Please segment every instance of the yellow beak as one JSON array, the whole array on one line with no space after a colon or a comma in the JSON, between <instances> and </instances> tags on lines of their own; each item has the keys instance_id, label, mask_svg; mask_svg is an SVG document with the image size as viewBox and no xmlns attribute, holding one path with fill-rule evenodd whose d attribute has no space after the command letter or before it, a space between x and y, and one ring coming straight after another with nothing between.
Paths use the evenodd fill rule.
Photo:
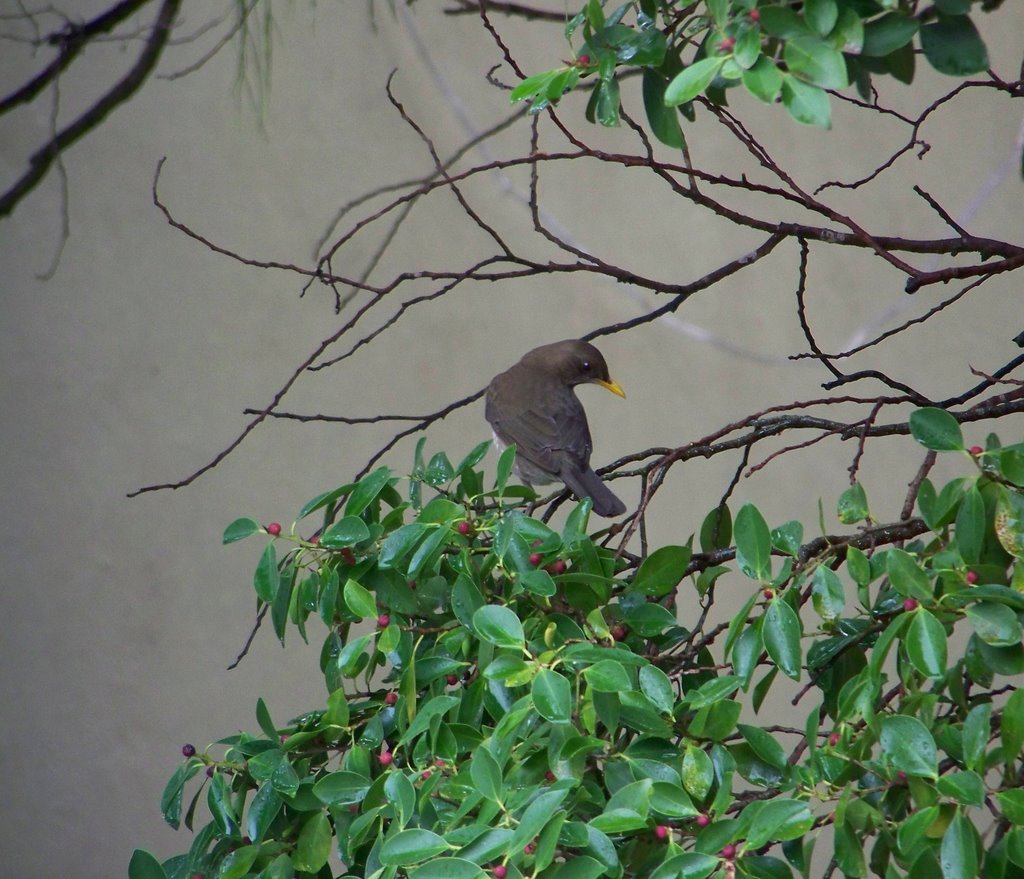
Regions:
<instances>
[{"instance_id":1,"label":"yellow beak","mask_svg":"<svg viewBox=\"0 0 1024 879\"><path fill-rule=\"evenodd\" d=\"M611 392L625 399L626 395L624 391L618 383L612 380L607 381L601 380L597 380L596 383Z\"/></svg>"}]
</instances>

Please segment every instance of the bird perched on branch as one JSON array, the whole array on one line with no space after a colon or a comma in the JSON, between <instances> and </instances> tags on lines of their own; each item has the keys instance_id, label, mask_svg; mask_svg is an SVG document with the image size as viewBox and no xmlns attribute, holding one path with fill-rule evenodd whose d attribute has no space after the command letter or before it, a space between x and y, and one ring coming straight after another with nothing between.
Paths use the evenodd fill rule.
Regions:
<instances>
[{"instance_id":1,"label":"bird perched on branch","mask_svg":"<svg viewBox=\"0 0 1024 879\"><path fill-rule=\"evenodd\" d=\"M618 516L625 512L625 505L604 483L589 465L592 443L585 412L573 389L578 384L595 383L624 398L626 393L610 376L604 357L592 344L581 340L565 340L532 349L509 369L492 379L486 394L485 417L492 427L496 443L501 449L513 443L516 447L516 473L529 486L561 481L579 498L589 497L597 514L606 517Z\"/></svg>"}]
</instances>

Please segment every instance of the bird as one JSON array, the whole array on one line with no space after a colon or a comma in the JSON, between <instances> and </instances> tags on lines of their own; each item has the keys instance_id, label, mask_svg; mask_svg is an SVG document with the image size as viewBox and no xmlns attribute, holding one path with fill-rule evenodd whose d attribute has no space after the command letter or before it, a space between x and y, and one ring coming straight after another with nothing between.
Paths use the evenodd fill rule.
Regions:
<instances>
[{"instance_id":1,"label":"bird","mask_svg":"<svg viewBox=\"0 0 1024 879\"><path fill-rule=\"evenodd\" d=\"M529 486L561 481L580 499L591 498L594 512L603 517L617 517L625 512L626 506L605 484L590 466L592 442L586 415L574 389L577 385L594 383L625 399L625 393L619 384L611 379L605 359L597 348L585 340L569 339L538 347L528 352L512 367L493 378L486 391L485 416L492 428L495 443L500 450L514 443L516 450L516 474Z\"/></svg>"}]
</instances>

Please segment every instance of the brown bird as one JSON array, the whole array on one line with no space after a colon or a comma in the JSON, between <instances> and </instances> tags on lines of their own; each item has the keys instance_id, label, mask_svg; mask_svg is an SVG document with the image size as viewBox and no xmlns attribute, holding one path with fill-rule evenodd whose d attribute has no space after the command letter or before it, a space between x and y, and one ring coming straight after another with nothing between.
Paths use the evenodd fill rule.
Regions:
<instances>
[{"instance_id":1,"label":"brown bird","mask_svg":"<svg viewBox=\"0 0 1024 879\"><path fill-rule=\"evenodd\" d=\"M485 415L493 430L496 444L501 448L516 444L516 473L528 486L562 481L578 498L591 497L594 512L605 517L618 516L625 512L626 506L603 482L589 465L592 443L585 412L573 389L580 384L595 383L622 397L626 394L611 378L604 358L594 346L582 340L565 340L535 348L509 369L494 378L487 389Z\"/></svg>"}]
</instances>

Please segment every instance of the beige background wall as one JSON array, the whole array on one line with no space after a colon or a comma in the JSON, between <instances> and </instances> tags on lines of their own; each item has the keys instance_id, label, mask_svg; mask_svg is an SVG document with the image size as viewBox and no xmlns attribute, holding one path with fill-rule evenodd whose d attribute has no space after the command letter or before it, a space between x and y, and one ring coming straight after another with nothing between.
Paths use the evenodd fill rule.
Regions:
<instances>
[{"instance_id":1,"label":"beige background wall","mask_svg":"<svg viewBox=\"0 0 1024 879\"><path fill-rule=\"evenodd\" d=\"M165 857L190 845L162 824L158 798L186 740L202 747L221 735L252 726L257 695L282 719L319 703L318 644L291 643L283 652L265 632L239 670L225 671L249 632L254 605L250 583L257 545L220 546L221 529L239 514L287 523L304 500L349 478L387 431L278 423L262 428L223 464L185 489L125 498L140 485L181 478L210 460L243 426L242 407L264 405L299 361L338 325L329 294L316 286L301 300L295 275L245 267L210 252L168 226L149 198L156 163L168 157L160 190L177 217L219 243L253 257L303 264L339 205L378 185L428 172L431 163L420 142L384 102L384 82L396 67L395 92L446 153L509 112L506 99L482 78L498 57L474 18L440 16L440 4L420 3L394 17L377 2L375 33L365 3L280 4L270 93L263 123L232 87L236 58L230 47L188 78L155 81L66 157L72 233L52 280L40 281L60 238L59 185L53 176L0 226L0 341L4 571L0 602L0 680L4 743L0 753L0 846L5 876L123 876L131 849L140 845ZM629 400L584 391L595 429L597 463L646 446L681 444L765 405L816 396L821 370L786 362L785 355L803 347L793 312L796 248L785 244L772 259L693 300L678 318L601 344ZM426 411L476 389L531 346L634 316L655 301L626 287L573 275L518 284L476 285L408 320L346 365L302 380L285 408L339 414ZM879 192L835 198L888 233L941 233L939 221L908 189L917 181L956 214L973 207L971 230L1020 240L1022 187L1018 172L999 177L1022 122L991 96L976 94L924 134L937 145L925 160L904 158ZM578 163L546 176L544 205L578 242L680 281L692 280L754 241L669 198L642 177ZM878 353L878 365L925 389L947 394L967 385L966 364L993 368L1014 355L1009 338L1024 328L1018 278L994 280L946 320ZM802 129L777 112L751 111L759 133L805 182L858 175L904 136L894 125L870 128L838 107L832 133ZM811 312L824 346L841 346L855 330L906 304L899 279L865 254L841 259L819 252L810 272ZM820 496L831 509L852 452L834 442L782 463L740 486L736 500L753 499L775 517L812 516ZM416 212L381 272L459 264L486 246L444 195ZM651 540L684 542L719 495L736 462L719 459L676 469ZM469 189L478 204L535 255L551 253L532 238L514 177L481 179ZM48 107L24 110L0 126L0 179L10 180L46 132ZM865 462L864 479L873 502L899 497L914 468L898 444L878 445ZM109 64L124 64L126 54L114 45L89 51L86 74L60 84L66 120L105 84ZM1019 67L1024 8L1010 2L987 32L996 68L1009 79ZM534 71L566 55L556 27L546 34L498 19L518 55ZM689 132L697 163L738 172L747 161L706 116ZM479 404L431 430L429 447L460 455L487 434ZM28 56L8 43L0 54L4 92L24 74ZM166 75L200 57L201 45L172 46L159 67ZM624 149L629 135L579 125L592 141ZM491 147L499 154L522 149L528 134L521 125ZM342 263L355 275L376 239L372 235ZM207 4L188 3L185 34L206 21ZM67 3L73 16L89 17L105 3ZM895 104L921 106L922 92L895 91ZM388 460L400 470L411 460L409 443ZM950 83L924 74L926 93ZM575 97L565 117L578 120L582 100ZM948 292L931 287L915 308ZM694 338L693 326L714 335L716 344Z\"/></svg>"}]
</instances>

